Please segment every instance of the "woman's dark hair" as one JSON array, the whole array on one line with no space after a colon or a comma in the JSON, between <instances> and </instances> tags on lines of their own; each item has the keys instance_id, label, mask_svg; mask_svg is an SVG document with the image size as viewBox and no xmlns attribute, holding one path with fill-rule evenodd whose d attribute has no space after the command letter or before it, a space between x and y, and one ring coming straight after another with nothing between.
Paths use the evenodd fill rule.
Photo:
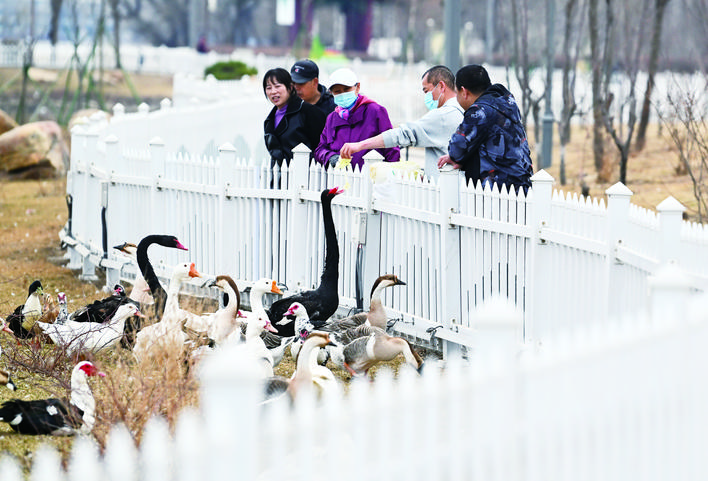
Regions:
<instances>
[{"instance_id":1,"label":"woman's dark hair","mask_svg":"<svg viewBox=\"0 0 708 481\"><path fill-rule=\"evenodd\" d=\"M464 87L465 89L474 94L481 94L492 85L488 74L486 70L483 66L475 64L471 65L467 65L459 69L455 76L456 88Z\"/></svg>"},{"instance_id":2,"label":"woman's dark hair","mask_svg":"<svg viewBox=\"0 0 708 481\"><path fill-rule=\"evenodd\" d=\"M284 85L290 94L291 95L297 95L295 89L290 73L286 70L278 67L278 68L271 69L266 72L263 78L263 90L265 95L265 92L268 80L271 80Z\"/></svg>"}]
</instances>

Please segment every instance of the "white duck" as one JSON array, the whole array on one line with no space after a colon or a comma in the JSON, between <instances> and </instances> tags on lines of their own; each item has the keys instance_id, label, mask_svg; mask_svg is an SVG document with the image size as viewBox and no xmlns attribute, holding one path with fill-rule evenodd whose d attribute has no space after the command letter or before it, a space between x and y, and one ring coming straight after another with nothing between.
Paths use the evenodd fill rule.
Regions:
<instances>
[{"instance_id":1,"label":"white duck","mask_svg":"<svg viewBox=\"0 0 708 481\"><path fill-rule=\"evenodd\" d=\"M133 350L134 355L139 359L143 359L151 355L155 355L162 351L167 354L174 354L181 355L187 336L183 329L184 324L188 318L196 315L184 310L179 307L179 292L184 281L194 277L202 277L195 267L194 263L182 263L175 266L169 285L162 319L154 324L145 327L137 333Z\"/></svg>"},{"instance_id":2,"label":"white duck","mask_svg":"<svg viewBox=\"0 0 708 481\"><path fill-rule=\"evenodd\" d=\"M249 295L251 308L251 312L246 312L246 321L247 325L245 335L245 344L250 355L257 360L262 367L261 373L264 378L273 377L273 372L274 360L271 351L266 347L265 343L261 337L261 333L265 330L272 332L277 332L275 328L271 325L268 315L263 306L262 297L267 292L278 294L283 294L274 280L266 278L262 278L252 284Z\"/></svg>"},{"instance_id":3,"label":"white duck","mask_svg":"<svg viewBox=\"0 0 708 481\"><path fill-rule=\"evenodd\" d=\"M36 325L57 345L65 348L69 354L83 350L96 353L102 350L106 350L116 346L122 337L126 319L133 316L144 317L134 303L126 303L119 307L109 321L105 323L89 322L79 322L68 320L61 324L55 323L51 324L37 321Z\"/></svg>"},{"instance_id":4,"label":"white duck","mask_svg":"<svg viewBox=\"0 0 708 481\"><path fill-rule=\"evenodd\" d=\"M54 398L28 401L15 399L7 401L0 407L0 421L8 423L13 430L22 434L28 434L39 435L43 434L60 435L87 434L91 432L95 423L95 401L87 380L88 376L106 376L89 361L82 361L75 365L72 371L71 380L71 393L70 400Z\"/></svg>"},{"instance_id":5,"label":"white duck","mask_svg":"<svg viewBox=\"0 0 708 481\"><path fill-rule=\"evenodd\" d=\"M0 370L0 385L5 385L9 389L13 391L16 390L16 386L12 380L9 371ZM14 334L8 326L4 319L0 318L0 330L11 334L14 338ZM0 356L2 353L2 349L0 345Z\"/></svg>"},{"instance_id":6,"label":"white duck","mask_svg":"<svg viewBox=\"0 0 708 481\"><path fill-rule=\"evenodd\" d=\"M294 325L295 338L290 347L291 356L296 359L303 343L310 333L315 330L314 326L310 320L306 308L300 302L293 302L283 317L283 319L275 324L283 324L291 322L288 316L295 316ZM328 357L327 352L321 349L315 349L318 357L317 360L320 364L325 364Z\"/></svg>"}]
</instances>

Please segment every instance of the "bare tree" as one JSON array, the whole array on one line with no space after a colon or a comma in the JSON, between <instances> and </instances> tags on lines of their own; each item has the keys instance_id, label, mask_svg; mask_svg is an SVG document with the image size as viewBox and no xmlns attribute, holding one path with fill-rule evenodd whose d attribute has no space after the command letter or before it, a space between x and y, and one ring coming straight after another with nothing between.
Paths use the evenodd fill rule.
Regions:
<instances>
[{"instance_id":1,"label":"bare tree","mask_svg":"<svg viewBox=\"0 0 708 481\"><path fill-rule=\"evenodd\" d=\"M566 146L571 140L571 121L577 110L577 105L575 99L576 68L580 51L580 45L584 23L583 21L586 2L582 0L567 0L565 7L565 23L562 52L563 57L562 70L562 90L563 104L558 123L560 150L560 185L566 185L565 160Z\"/></svg>"},{"instance_id":2,"label":"bare tree","mask_svg":"<svg viewBox=\"0 0 708 481\"><path fill-rule=\"evenodd\" d=\"M654 20L652 30L647 82L644 97L639 124L637 130L637 134L635 142L635 147L639 150L643 149L645 142L646 132L649 121L652 94L654 85L654 79L657 72L659 55L661 46L662 30L663 21L666 8L670 0L655 0L654 5Z\"/></svg>"},{"instance_id":3,"label":"bare tree","mask_svg":"<svg viewBox=\"0 0 708 481\"><path fill-rule=\"evenodd\" d=\"M592 75L591 79L592 87L593 135L593 147L594 163L596 171L601 180L610 180L608 179L602 179L602 175L604 164L604 148L603 109L604 98L603 97L603 64L602 45L606 41L603 35L601 35L600 8L600 0L589 0L589 32L591 56L591 63ZM610 0L606 0L608 10L610 7Z\"/></svg>"},{"instance_id":4,"label":"bare tree","mask_svg":"<svg viewBox=\"0 0 708 481\"><path fill-rule=\"evenodd\" d=\"M59 21L63 0L50 0L50 24L48 36L51 44L56 45L58 38L58 33Z\"/></svg>"}]
</instances>

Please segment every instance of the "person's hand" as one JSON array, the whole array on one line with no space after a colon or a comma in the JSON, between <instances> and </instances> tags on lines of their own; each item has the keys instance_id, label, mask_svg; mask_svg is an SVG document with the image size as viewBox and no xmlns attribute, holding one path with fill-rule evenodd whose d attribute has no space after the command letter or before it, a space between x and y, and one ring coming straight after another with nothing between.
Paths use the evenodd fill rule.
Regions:
<instances>
[{"instance_id":1,"label":"person's hand","mask_svg":"<svg viewBox=\"0 0 708 481\"><path fill-rule=\"evenodd\" d=\"M354 154L362 150L360 142L355 142L351 143L345 143L340 150L340 154L341 158L351 158L353 154Z\"/></svg>"},{"instance_id":2,"label":"person's hand","mask_svg":"<svg viewBox=\"0 0 708 481\"><path fill-rule=\"evenodd\" d=\"M453 169L460 169L461 165L458 163L452 160L449 155L448 156L447 154L440 157L437 164L438 169L442 168L446 165L451 165Z\"/></svg>"}]
</instances>

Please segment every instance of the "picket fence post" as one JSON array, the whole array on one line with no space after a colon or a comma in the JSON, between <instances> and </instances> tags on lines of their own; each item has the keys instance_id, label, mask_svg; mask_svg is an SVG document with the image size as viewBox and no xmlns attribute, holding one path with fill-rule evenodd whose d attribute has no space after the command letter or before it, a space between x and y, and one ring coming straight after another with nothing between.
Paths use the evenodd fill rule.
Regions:
<instances>
[{"instance_id":1,"label":"picket fence post","mask_svg":"<svg viewBox=\"0 0 708 481\"><path fill-rule=\"evenodd\" d=\"M659 214L659 221L661 234L660 257L662 263L670 262L676 260L676 254L679 250L680 246L681 227L682 217L685 207L677 200L673 196L669 196L656 207Z\"/></svg>"},{"instance_id":2,"label":"picket fence post","mask_svg":"<svg viewBox=\"0 0 708 481\"><path fill-rule=\"evenodd\" d=\"M225 272L235 272L236 266L233 245L233 240L235 237L233 229L238 228L238 220L227 217L227 212L231 212L226 206L229 201L227 195L231 187L237 184L236 166L237 162L237 153L235 147L230 143L224 143L219 148L219 155L218 159L219 165L218 175L221 182L222 187L219 194L219 216L220 220L219 225L215 227L221 231L216 233L216 241L217 259L219 259Z\"/></svg>"},{"instance_id":3,"label":"picket fence post","mask_svg":"<svg viewBox=\"0 0 708 481\"><path fill-rule=\"evenodd\" d=\"M530 222L531 229L529 266L527 271L526 292L526 316L524 326L524 339L526 343L539 341L543 337L549 334L549 309L554 293L550 289L548 280L549 276L546 270L552 252L542 235L542 231L550 223L551 210L552 188L554 181L553 177L544 170L540 170L531 177L532 187L529 193L532 196Z\"/></svg>"},{"instance_id":4,"label":"picket fence post","mask_svg":"<svg viewBox=\"0 0 708 481\"><path fill-rule=\"evenodd\" d=\"M86 140L86 144L84 164L85 169L84 174L84 193L82 199L86 201L81 210L82 222L85 228L83 233L85 242L91 245L91 243L98 243L89 232L94 233L93 229L87 228L87 223L101 218L99 208L98 212L94 211L97 199L88 200L90 187L93 182L100 182L100 180L93 181L91 172L91 168L95 166L96 159L100 158L98 148L99 133L90 130L85 133ZM89 255L83 255L82 264L82 270L79 279L83 281L90 282L96 281L98 277L95 273L95 265Z\"/></svg>"},{"instance_id":5,"label":"picket fence post","mask_svg":"<svg viewBox=\"0 0 708 481\"><path fill-rule=\"evenodd\" d=\"M461 286L460 263L460 229L449 221L451 214L459 212L460 206L460 181L461 173L457 170L442 170L439 177L440 195L440 242L439 247L442 270L441 275L441 287L442 297L441 301L442 315L441 322L447 330L452 330L454 325L461 322ZM460 345L444 340L443 347L443 355L445 359L460 354Z\"/></svg>"},{"instance_id":6,"label":"picket fence post","mask_svg":"<svg viewBox=\"0 0 708 481\"><path fill-rule=\"evenodd\" d=\"M307 205L302 197L302 193L307 187L308 182L310 149L301 143L293 149L293 157L289 167L288 199L289 209L286 238L287 246L287 257L286 282L289 290L301 291L306 287L305 283L307 264L307 256L302 255L306 247L306 236L302 235L303 225L307 218Z\"/></svg>"},{"instance_id":7,"label":"picket fence post","mask_svg":"<svg viewBox=\"0 0 708 481\"><path fill-rule=\"evenodd\" d=\"M159 195L162 188L162 181L165 174L166 146L163 140L159 137L154 137L149 143L153 182L151 196L151 201L150 212L156 213L168 211L161 209L160 201L163 196ZM168 217L164 215L157 215L151 217L150 221L155 227L155 232L163 232Z\"/></svg>"},{"instance_id":8,"label":"picket fence post","mask_svg":"<svg viewBox=\"0 0 708 481\"><path fill-rule=\"evenodd\" d=\"M620 276L620 266L617 260L617 250L625 239L629 214L630 200L633 192L622 183L618 182L606 190L607 199L607 249L605 269L605 291L604 296L596 301L604 303L602 311L609 318L610 314L619 312L616 305L622 291L622 280Z\"/></svg>"},{"instance_id":9,"label":"picket fence post","mask_svg":"<svg viewBox=\"0 0 708 481\"><path fill-rule=\"evenodd\" d=\"M211 460L203 477L211 481L232 480L237 472L239 479L249 480L256 479L256 461L259 455L257 445L259 416L257 404L261 398L262 381L259 377L259 364L244 345L231 345L215 351L202 362L199 370L200 384L200 408L204 421L204 430L207 449Z\"/></svg>"},{"instance_id":10,"label":"picket fence post","mask_svg":"<svg viewBox=\"0 0 708 481\"><path fill-rule=\"evenodd\" d=\"M80 167L81 159L85 157L84 151L86 142L85 130L82 126L78 125L72 129L71 134L72 145L70 157L70 167L67 176L67 198L68 206L71 210L67 224L67 233L72 239L76 239L77 224L76 221L78 214L75 209L78 205L75 201L81 197L79 190L83 184L80 180ZM67 268L73 270L78 270L81 266L81 256L73 244L69 249L69 261Z\"/></svg>"},{"instance_id":11,"label":"picket fence post","mask_svg":"<svg viewBox=\"0 0 708 481\"><path fill-rule=\"evenodd\" d=\"M363 309L368 310L370 306L370 298L368 294L375 281L380 276L381 238L382 214L373 208L373 200L374 189L371 175L371 167L376 162L381 162L383 158L377 151L373 150L364 155L365 162L362 168L364 183L363 199L365 200L365 207L360 214L358 225L359 232L357 234L360 244L357 249L362 249L362 276L361 283Z\"/></svg>"}]
</instances>

